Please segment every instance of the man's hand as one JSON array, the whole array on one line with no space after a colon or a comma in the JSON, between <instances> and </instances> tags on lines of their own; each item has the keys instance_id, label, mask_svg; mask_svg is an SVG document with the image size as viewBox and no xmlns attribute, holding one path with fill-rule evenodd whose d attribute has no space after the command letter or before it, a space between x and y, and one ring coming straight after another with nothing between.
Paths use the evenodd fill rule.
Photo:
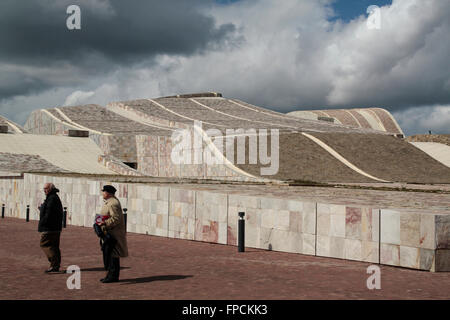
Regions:
<instances>
[{"instance_id":1,"label":"man's hand","mask_svg":"<svg viewBox=\"0 0 450 320\"><path fill-rule=\"evenodd\" d=\"M103 221L96 223L100 226L106 225L107 224Z\"/></svg>"}]
</instances>

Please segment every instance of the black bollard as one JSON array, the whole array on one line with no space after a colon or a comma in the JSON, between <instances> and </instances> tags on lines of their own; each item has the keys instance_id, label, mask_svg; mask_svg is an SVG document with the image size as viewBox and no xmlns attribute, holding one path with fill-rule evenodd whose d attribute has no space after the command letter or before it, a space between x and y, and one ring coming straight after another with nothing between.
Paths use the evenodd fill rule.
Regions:
<instances>
[{"instance_id":1,"label":"black bollard","mask_svg":"<svg viewBox=\"0 0 450 320\"><path fill-rule=\"evenodd\" d=\"M28 205L27 205L26 212L26 222L29 222L30 206Z\"/></svg>"},{"instance_id":2,"label":"black bollard","mask_svg":"<svg viewBox=\"0 0 450 320\"><path fill-rule=\"evenodd\" d=\"M2 219L4 219L5 209L5 204L2 204Z\"/></svg>"},{"instance_id":3,"label":"black bollard","mask_svg":"<svg viewBox=\"0 0 450 320\"><path fill-rule=\"evenodd\" d=\"M127 210L129 209L125 208L123 209L124 213L124 218L125 230L127 230Z\"/></svg>"},{"instance_id":4,"label":"black bollard","mask_svg":"<svg viewBox=\"0 0 450 320\"><path fill-rule=\"evenodd\" d=\"M62 224L63 228L66 228L67 214L67 207L64 207L63 215L63 219Z\"/></svg>"},{"instance_id":5,"label":"black bollard","mask_svg":"<svg viewBox=\"0 0 450 320\"><path fill-rule=\"evenodd\" d=\"M238 215L239 215L238 226L238 252L244 252L245 250L245 222L244 215L245 217L245 212L239 212Z\"/></svg>"}]
</instances>

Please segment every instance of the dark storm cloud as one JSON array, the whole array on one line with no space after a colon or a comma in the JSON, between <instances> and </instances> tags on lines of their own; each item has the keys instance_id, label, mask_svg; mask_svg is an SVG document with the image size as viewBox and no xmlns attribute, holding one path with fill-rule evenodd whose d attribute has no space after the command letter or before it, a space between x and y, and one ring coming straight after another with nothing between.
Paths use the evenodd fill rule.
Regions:
<instances>
[{"instance_id":1,"label":"dark storm cloud","mask_svg":"<svg viewBox=\"0 0 450 320\"><path fill-rule=\"evenodd\" d=\"M150 60L157 54L191 55L206 49L211 45L215 46L234 31L233 24L216 25L215 20L200 11L205 2L198 0L181 1L177 0L153 1L139 1L105 0L87 1L75 0L51 1L45 0L29 1L1 0L0 5L0 64L11 64L42 68L43 66L54 67L58 64L67 63L82 69L88 75L95 72L104 72L113 70L118 66L130 65ZM24 75L24 81L13 80L0 88L0 99L38 89L59 85L50 79L40 78L40 72L32 75ZM81 30L67 30L66 21L69 16L66 12L67 6L77 4L81 9ZM0 85L8 81L5 72L0 73ZM21 74L20 70L15 77Z\"/></svg>"}]
</instances>

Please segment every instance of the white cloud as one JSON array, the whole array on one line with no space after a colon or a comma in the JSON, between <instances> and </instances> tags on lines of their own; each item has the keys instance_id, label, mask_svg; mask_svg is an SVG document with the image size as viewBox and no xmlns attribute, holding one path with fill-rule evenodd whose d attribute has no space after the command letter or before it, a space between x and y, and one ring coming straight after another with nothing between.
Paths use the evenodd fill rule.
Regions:
<instances>
[{"instance_id":1,"label":"white cloud","mask_svg":"<svg viewBox=\"0 0 450 320\"><path fill-rule=\"evenodd\" d=\"M80 105L82 104L95 94L95 92L93 91L86 92L82 91L76 91L72 93L65 99L64 106L69 106Z\"/></svg>"},{"instance_id":2,"label":"white cloud","mask_svg":"<svg viewBox=\"0 0 450 320\"><path fill-rule=\"evenodd\" d=\"M143 94L142 90L149 87L148 94L160 92L164 94L199 91L220 91L229 96L236 97L261 105L272 106L285 111L301 108L322 107L380 106L395 110L403 109L412 106L450 103L450 71L447 67L450 48L450 2L436 0L394 0L392 5L381 8L382 30L372 30L367 27L367 19L362 16L346 24L339 21L335 23L329 22L330 8L325 6L328 1L294 0L284 0L282 6L278 0L239 1L231 5L213 7L210 12L220 24L231 22L236 25L239 36L224 44L225 48L188 57L172 56L160 56L156 66L138 71L122 70L124 77L115 74L113 78L105 80L114 83L120 78L123 85L120 89L126 96ZM134 77L133 72L140 76Z\"/></svg>"},{"instance_id":3,"label":"white cloud","mask_svg":"<svg viewBox=\"0 0 450 320\"><path fill-rule=\"evenodd\" d=\"M420 134L428 134L429 130L434 134L450 134L450 105L439 105L437 106L428 106L412 108L402 112L394 113L394 116L403 130L407 135Z\"/></svg>"},{"instance_id":4,"label":"white cloud","mask_svg":"<svg viewBox=\"0 0 450 320\"><path fill-rule=\"evenodd\" d=\"M236 36L226 41L220 49L214 48L192 56L161 55L150 63L143 61L139 67L120 68L109 74L90 78L83 88L73 88L72 91L85 91L84 95L73 93L78 102L106 104L111 101L133 99L188 92L215 91L256 104L284 111L325 107L361 107L380 106L395 112L396 118L412 133L416 130L442 130L450 134L448 122L449 114L435 105L450 105L450 72L448 61L450 49L450 2L439 0L394 0L392 5L381 8L381 31L367 28L367 17L362 16L347 23L339 21L330 22L331 9L328 5L330 1L298 0L254 0L237 2L230 5L210 6L204 9L216 19L216 24L235 23L237 32ZM417 109L428 121L416 119Z\"/></svg>"}]
</instances>

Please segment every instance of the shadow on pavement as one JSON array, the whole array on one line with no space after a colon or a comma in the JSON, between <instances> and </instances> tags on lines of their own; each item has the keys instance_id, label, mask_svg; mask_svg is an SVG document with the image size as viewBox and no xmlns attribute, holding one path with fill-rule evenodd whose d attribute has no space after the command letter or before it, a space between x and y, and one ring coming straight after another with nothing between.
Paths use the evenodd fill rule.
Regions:
<instances>
[{"instance_id":1,"label":"shadow on pavement","mask_svg":"<svg viewBox=\"0 0 450 320\"><path fill-rule=\"evenodd\" d=\"M193 277L192 275L166 275L162 276L156 276L146 277L131 279L123 279L118 281L124 284L134 284L151 282L155 281L159 281L178 280Z\"/></svg>"},{"instance_id":2,"label":"shadow on pavement","mask_svg":"<svg viewBox=\"0 0 450 320\"><path fill-rule=\"evenodd\" d=\"M80 269L80 271L106 271L104 268L105 267L96 267L94 268L88 268ZM119 269L123 270L126 269L130 269L130 267L122 267Z\"/></svg>"}]
</instances>

